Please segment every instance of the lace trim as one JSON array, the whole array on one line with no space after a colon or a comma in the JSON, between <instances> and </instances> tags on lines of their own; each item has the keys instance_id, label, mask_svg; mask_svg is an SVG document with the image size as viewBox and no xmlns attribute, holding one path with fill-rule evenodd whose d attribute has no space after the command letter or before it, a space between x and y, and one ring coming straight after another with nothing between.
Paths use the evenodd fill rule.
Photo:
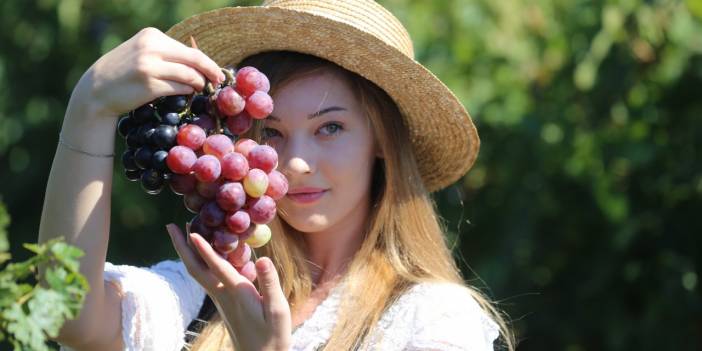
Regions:
<instances>
[{"instance_id":1,"label":"lace trim","mask_svg":"<svg viewBox=\"0 0 702 351\"><path fill-rule=\"evenodd\" d=\"M342 281L330 291L330 293L315 309L311 316L301 324L293 330L292 339L293 337L293 350L313 350L326 343L330 336L336 321L336 315L340 302L341 293L344 282Z\"/></svg>"},{"instance_id":2,"label":"lace trim","mask_svg":"<svg viewBox=\"0 0 702 351\"><path fill-rule=\"evenodd\" d=\"M492 350L492 343L499 335L499 327L479 306L463 287L450 283L422 283L412 287L390 306L378 322L371 334L368 350L419 350L423 349L466 350L466 343L474 345L479 349ZM336 321L336 315L340 302L341 289L338 285L323 302L316 308L311 317L293 331L293 350L312 351L325 344L330 336ZM455 320L458 325L470 328L466 335L448 335L445 340L441 340L442 336L422 338L422 331L428 332L436 329L428 328L437 323L446 323L447 320ZM463 314L457 314L454 308L442 308L440 303L435 310L425 308L436 301L456 303L458 299L466 304L456 306L467 312ZM479 323L480 329L473 325L465 325L467 320ZM483 340L475 340L481 336Z\"/></svg>"}]
</instances>

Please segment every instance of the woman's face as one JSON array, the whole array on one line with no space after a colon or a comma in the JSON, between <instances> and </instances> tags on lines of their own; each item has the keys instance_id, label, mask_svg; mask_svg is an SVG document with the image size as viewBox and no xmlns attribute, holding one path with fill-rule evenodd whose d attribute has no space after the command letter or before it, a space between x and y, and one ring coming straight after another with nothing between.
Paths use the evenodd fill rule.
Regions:
<instances>
[{"instance_id":1,"label":"woman's face","mask_svg":"<svg viewBox=\"0 0 702 351\"><path fill-rule=\"evenodd\" d=\"M266 119L263 134L264 141L276 149L279 156L278 170L285 174L289 182L289 193L278 202L280 216L296 230L303 232L319 232L332 228L343 220L364 221L367 213L373 164L377 153L373 134L368 121L346 82L331 71L324 71L295 79L278 89L272 97L275 103L273 113Z\"/></svg>"}]
</instances>

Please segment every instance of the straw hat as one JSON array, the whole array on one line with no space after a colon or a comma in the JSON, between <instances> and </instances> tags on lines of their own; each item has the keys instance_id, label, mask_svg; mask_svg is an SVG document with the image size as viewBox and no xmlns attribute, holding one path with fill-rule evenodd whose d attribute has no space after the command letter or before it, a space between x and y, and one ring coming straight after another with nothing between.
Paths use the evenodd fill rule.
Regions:
<instances>
[{"instance_id":1,"label":"straw hat","mask_svg":"<svg viewBox=\"0 0 702 351\"><path fill-rule=\"evenodd\" d=\"M369 0L267 0L260 6L223 8L195 15L173 26L165 34L188 45L191 34L197 40L198 48L221 66L237 64L248 56L266 51L283 50L300 52L324 58L364 77L385 90L398 106L408 126L413 149L426 189L435 191L450 185L466 173L475 161L479 148L478 134L469 114L456 97L437 77L415 60L411 37L398 19L376 2Z\"/></svg>"}]
</instances>

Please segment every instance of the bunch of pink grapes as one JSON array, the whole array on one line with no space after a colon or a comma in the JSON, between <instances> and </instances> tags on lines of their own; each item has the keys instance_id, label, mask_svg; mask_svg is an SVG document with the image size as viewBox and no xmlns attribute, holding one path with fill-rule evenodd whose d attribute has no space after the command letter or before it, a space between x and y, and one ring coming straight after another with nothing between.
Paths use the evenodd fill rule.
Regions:
<instances>
[{"instance_id":1,"label":"bunch of pink grapes","mask_svg":"<svg viewBox=\"0 0 702 351\"><path fill-rule=\"evenodd\" d=\"M267 226L276 215L276 202L288 192L288 182L284 175L277 170L278 156L274 148L238 136L250 129L254 119L264 119L273 111L273 100L268 94L270 87L267 77L254 67L244 67L239 70L223 69L227 78L221 86L213 87L210 83L203 93L187 98L187 104L180 110L171 107L167 110L156 102L141 107L120 121L119 134L141 133L151 127L128 120L146 111L153 111L153 117L140 119L155 124L168 122L177 131L171 144L161 143L161 147L149 141L153 136L134 138L128 148L134 148L134 141L140 141L137 150L146 148L164 151L160 161L166 164L148 172L151 178L142 180L142 185L149 194L157 194L166 182L174 193L182 195L185 207L196 215L189 224L189 230L203 236L222 257L226 259L250 280L255 280L255 264L250 260L251 249L263 246L271 239L271 229ZM147 162L138 162L126 172L141 172L143 176L147 170L136 166ZM132 150L132 154L143 155L145 151ZM168 114L170 123L164 117Z\"/></svg>"}]
</instances>

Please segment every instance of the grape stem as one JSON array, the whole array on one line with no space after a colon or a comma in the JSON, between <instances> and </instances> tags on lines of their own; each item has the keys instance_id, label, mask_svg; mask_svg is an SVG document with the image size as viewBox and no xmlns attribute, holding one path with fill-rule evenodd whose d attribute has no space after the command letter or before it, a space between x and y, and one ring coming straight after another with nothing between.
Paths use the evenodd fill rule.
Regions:
<instances>
[{"instance_id":1,"label":"grape stem","mask_svg":"<svg viewBox=\"0 0 702 351\"><path fill-rule=\"evenodd\" d=\"M210 97L210 106L209 111L210 116L214 118L216 124L215 133L223 134L223 128L221 122L220 117L216 110L213 106L216 101L212 101L215 96ZM232 72L224 68L220 68L225 75L225 80L224 85L230 85L235 81ZM206 80L206 83L202 93L209 95L214 94L216 89L210 81ZM191 48L198 49L197 43L192 35L190 36Z\"/></svg>"},{"instance_id":2,"label":"grape stem","mask_svg":"<svg viewBox=\"0 0 702 351\"><path fill-rule=\"evenodd\" d=\"M222 72L224 73L225 77L224 86L229 85L234 86L235 84L235 79L233 74L230 70L225 68L221 68Z\"/></svg>"}]
</instances>

